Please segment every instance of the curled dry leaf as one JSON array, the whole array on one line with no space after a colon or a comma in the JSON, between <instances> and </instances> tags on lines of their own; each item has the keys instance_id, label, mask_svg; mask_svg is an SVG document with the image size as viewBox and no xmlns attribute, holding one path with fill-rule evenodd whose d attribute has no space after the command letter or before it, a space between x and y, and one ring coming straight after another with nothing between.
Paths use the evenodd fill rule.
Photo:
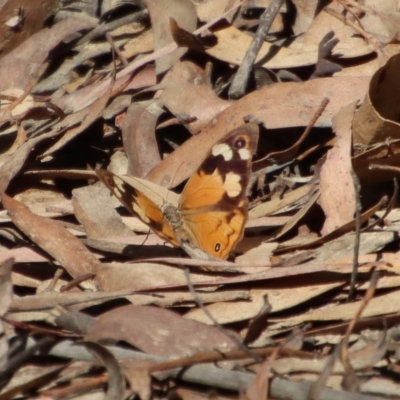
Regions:
<instances>
[{"instance_id":1,"label":"curled dry leaf","mask_svg":"<svg viewBox=\"0 0 400 400\"><path fill-rule=\"evenodd\" d=\"M85 341L81 343L102 362L107 370L108 376L107 391L105 399L108 400L115 400L123 398L123 396L125 389L125 382L123 374L120 366L117 360L112 353L103 346L97 343Z\"/></svg>"},{"instance_id":2,"label":"curled dry leaf","mask_svg":"<svg viewBox=\"0 0 400 400\"><path fill-rule=\"evenodd\" d=\"M354 144L368 145L376 143L383 142L388 139L393 140L400 138L400 128L398 122L398 116L400 109L400 104L392 99L391 92L400 90L400 78L396 72L400 65L400 55L396 54L372 76L367 95L360 107L355 114L353 123L354 139Z\"/></svg>"},{"instance_id":3,"label":"curled dry leaf","mask_svg":"<svg viewBox=\"0 0 400 400\"><path fill-rule=\"evenodd\" d=\"M131 176L142 177L146 175L160 160L159 150L154 132L156 127L158 118L163 112L161 105L158 101L153 101L148 105L136 104L132 104L127 111L122 124L122 137L128 160L128 167L127 174Z\"/></svg>"}]
</instances>

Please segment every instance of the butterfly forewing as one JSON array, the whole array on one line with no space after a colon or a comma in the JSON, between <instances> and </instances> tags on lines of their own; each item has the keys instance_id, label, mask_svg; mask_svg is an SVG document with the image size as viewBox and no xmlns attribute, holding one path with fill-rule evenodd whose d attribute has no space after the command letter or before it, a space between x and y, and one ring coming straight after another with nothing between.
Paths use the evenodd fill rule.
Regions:
<instances>
[{"instance_id":1,"label":"butterfly forewing","mask_svg":"<svg viewBox=\"0 0 400 400\"><path fill-rule=\"evenodd\" d=\"M111 191L118 199L132 214L137 216L156 233L162 238L174 245L179 247L179 244L175 236L174 230L168 222L159 206L142 193L126 182L120 177L106 170L97 170L96 173L99 178Z\"/></svg>"}]
</instances>

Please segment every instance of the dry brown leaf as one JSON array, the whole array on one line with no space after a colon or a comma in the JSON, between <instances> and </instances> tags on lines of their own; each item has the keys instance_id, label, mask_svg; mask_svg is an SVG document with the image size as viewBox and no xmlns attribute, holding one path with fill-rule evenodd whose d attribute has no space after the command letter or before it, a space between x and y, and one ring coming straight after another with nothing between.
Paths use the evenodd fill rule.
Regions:
<instances>
[{"instance_id":1,"label":"dry brown leaf","mask_svg":"<svg viewBox=\"0 0 400 400\"><path fill-rule=\"evenodd\" d=\"M162 80L162 85L168 85L172 83L178 84L183 83L189 83L201 85L206 84L210 85L210 80L209 71L205 68L200 66L193 62L189 60L178 60L168 72L167 72Z\"/></svg>"},{"instance_id":2,"label":"dry brown leaf","mask_svg":"<svg viewBox=\"0 0 400 400\"><path fill-rule=\"evenodd\" d=\"M133 299L138 305L145 304L152 304L151 299L148 295L141 295L133 296L133 290L124 290L126 291L89 292L91 291L81 292L42 292L32 296L14 297L11 307L11 311L15 312L34 311L49 310L55 307L60 306L66 307L71 310L80 310L89 307L102 304L115 299L119 299L127 297L138 297Z\"/></svg>"},{"instance_id":3,"label":"dry brown leaf","mask_svg":"<svg viewBox=\"0 0 400 400\"><path fill-rule=\"evenodd\" d=\"M383 2L375 0L366 0L363 5L367 11L363 16L361 13L362 19L362 23L364 27L368 26L368 33L373 37L386 44L388 42L398 37L399 29L398 25L399 21L398 11L399 13L398 2L395 0L390 0ZM355 7L359 15L362 8L358 11ZM373 12L369 12L372 8Z\"/></svg>"},{"instance_id":4,"label":"dry brown leaf","mask_svg":"<svg viewBox=\"0 0 400 400\"><path fill-rule=\"evenodd\" d=\"M135 264L120 264L116 263L110 264L102 264L98 270L97 275L98 282L105 291L131 290L144 290L142 289L161 287L168 285L174 286L179 285L186 285L187 281L185 277L184 270L173 266L169 266L147 262L142 262ZM206 278L203 274L192 272L191 279L194 283L202 281Z\"/></svg>"},{"instance_id":5,"label":"dry brown leaf","mask_svg":"<svg viewBox=\"0 0 400 400\"><path fill-rule=\"evenodd\" d=\"M137 72L133 77L131 81L125 86L124 92L137 89L140 89L152 86L157 83L156 78L156 74L154 65L147 65L142 69Z\"/></svg>"},{"instance_id":6,"label":"dry brown leaf","mask_svg":"<svg viewBox=\"0 0 400 400\"><path fill-rule=\"evenodd\" d=\"M176 358L190 355L194 353L213 350L217 348L221 351L227 351L236 347L235 343L224 333L218 329L198 322L185 319L171 311L145 306L125 306L101 315L86 336L86 340L95 340L106 339L123 340L147 353L169 358Z\"/></svg>"},{"instance_id":7,"label":"dry brown leaf","mask_svg":"<svg viewBox=\"0 0 400 400\"><path fill-rule=\"evenodd\" d=\"M264 296L268 294L268 300L272 308L271 313L273 313L289 309L304 303L309 300L342 285L344 281L328 284L322 284L314 286L307 286L267 290L253 289L249 291L252 297L251 301L220 302L206 306L207 309L220 324L227 324L254 318L258 313L264 303ZM185 314L185 318L188 318L205 323L212 324L211 322L201 309L195 309Z\"/></svg>"},{"instance_id":8,"label":"dry brown leaf","mask_svg":"<svg viewBox=\"0 0 400 400\"><path fill-rule=\"evenodd\" d=\"M41 184L26 190L14 196L15 199L27 205L32 212L38 215L48 217L54 217L73 213L71 200L66 198L63 194L56 190L55 185L41 183Z\"/></svg>"},{"instance_id":9,"label":"dry brown leaf","mask_svg":"<svg viewBox=\"0 0 400 400\"><path fill-rule=\"evenodd\" d=\"M21 247L0 252L0 262L4 262L6 260L10 258L14 259L16 263L28 263L43 262L50 261L50 257L47 257L31 248L27 247Z\"/></svg>"},{"instance_id":10,"label":"dry brown leaf","mask_svg":"<svg viewBox=\"0 0 400 400\"><path fill-rule=\"evenodd\" d=\"M356 204L355 189L352 174L351 176L352 166L351 157L352 131L351 127L356 107L356 103L351 103L340 110L333 120L333 129L336 134L337 139L332 149L328 151L326 160L321 168L320 177L320 188L321 192L320 203L326 217L321 233L325 235L336 229L354 217Z\"/></svg>"},{"instance_id":11,"label":"dry brown leaf","mask_svg":"<svg viewBox=\"0 0 400 400\"><path fill-rule=\"evenodd\" d=\"M294 326L309 321L338 321L342 320L347 321L352 319L360 305L361 301L355 301L357 302L334 305L330 305L321 309L317 309L303 315L295 316L290 317L290 326ZM395 291L390 293L374 297L369 303L362 316L364 318L400 312L400 306L396 299L399 293ZM283 320L279 320L281 324Z\"/></svg>"},{"instance_id":12,"label":"dry brown leaf","mask_svg":"<svg viewBox=\"0 0 400 400\"><path fill-rule=\"evenodd\" d=\"M188 128L192 134L198 133L211 120L230 105L230 101L219 99L211 87L205 84L180 83L174 82L167 85L162 85L163 89L160 98L171 113L179 118L186 116L195 117L195 121L188 124Z\"/></svg>"},{"instance_id":13,"label":"dry brown leaf","mask_svg":"<svg viewBox=\"0 0 400 400\"><path fill-rule=\"evenodd\" d=\"M49 52L60 42L69 35L78 31L85 29L93 28L93 22L81 19L69 19L56 24L51 28L44 29L33 35L12 52L0 59L0 92L8 89L17 88L25 90L28 84L34 79L48 56Z\"/></svg>"},{"instance_id":14,"label":"dry brown leaf","mask_svg":"<svg viewBox=\"0 0 400 400\"><path fill-rule=\"evenodd\" d=\"M333 260L337 260L354 254L355 238L354 233L348 233L340 237L324 244L321 248L317 249L313 254L314 259L313 262L329 262ZM387 245L396 240L395 228L393 230L370 232L365 232L361 233L359 252L362 255L374 252L379 251Z\"/></svg>"},{"instance_id":15,"label":"dry brown leaf","mask_svg":"<svg viewBox=\"0 0 400 400\"><path fill-rule=\"evenodd\" d=\"M305 33L308 29L312 23L319 4L319 0L293 0L293 3L296 9L297 16L294 24L292 28L295 36Z\"/></svg>"},{"instance_id":16,"label":"dry brown leaf","mask_svg":"<svg viewBox=\"0 0 400 400\"><path fill-rule=\"evenodd\" d=\"M122 124L122 134L124 146L128 159L128 170L123 172L131 176L142 177L146 175L160 160L159 152L155 134L155 130L158 118L163 112L160 102L154 101L146 105L136 104L132 104L128 109Z\"/></svg>"},{"instance_id":17,"label":"dry brown leaf","mask_svg":"<svg viewBox=\"0 0 400 400\"><path fill-rule=\"evenodd\" d=\"M250 400L256 400L261 399L268 398L269 386L269 382L271 377L273 376L271 368L272 368L272 362L267 358L261 365L253 380L246 390L246 398Z\"/></svg>"},{"instance_id":18,"label":"dry brown leaf","mask_svg":"<svg viewBox=\"0 0 400 400\"><path fill-rule=\"evenodd\" d=\"M180 27L176 20L170 16L169 23L170 31L173 39L178 46L179 47L186 47L201 53L205 52L204 51L204 47L200 39L194 34Z\"/></svg>"},{"instance_id":19,"label":"dry brown leaf","mask_svg":"<svg viewBox=\"0 0 400 400\"><path fill-rule=\"evenodd\" d=\"M379 393L385 396L400 397L400 385L393 381L389 379L377 377L371 377L368 381L361 384L361 391L368 393Z\"/></svg>"},{"instance_id":20,"label":"dry brown leaf","mask_svg":"<svg viewBox=\"0 0 400 400\"><path fill-rule=\"evenodd\" d=\"M129 40L121 50L122 54L128 59L132 58L140 54L144 54L149 52L154 49L154 35L152 30L144 30L141 34ZM152 68L155 73L155 68L153 65Z\"/></svg>"},{"instance_id":21,"label":"dry brown leaf","mask_svg":"<svg viewBox=\"0 0 400 400\"><path fill-rule=\"evenodd\" d=\"M70 233L55 222L49 219L32 214L29 208L8 196L3 193L1 197L2 203L9 213L14 224L37 245L48 253L57 260L68 273L74 278L87 273L95 273L99 265L93 254ZM92 282L86 282L82 285L92 288L95 286Z\"/></svg>"},{"instance_id":22,"label":"dry brown leaf","mask_svg":"<svg viewBox=\"0 0 400 400\"><path fill-rule=\"evenodd\" d=\"M88 238L116 237L127 236L134 236L133 232L124 224L119 216L111 205L111 199L109 191L105 187L99 186L90 186L73 190L72 204L74 208L75 216L85 229L86 234Z\"/></svg>"},{"instance_id":23,"label":"dry brown leaf","mask_svg":"<svg viewBox=\"0 0 400 400\"><path fill-rule=\"evenodd\" d=\"M260 245L251 249L246 251L245 254L236 257L235 260L236 263L246 265L253 265L258 264L265 267L270 265L270 259L273 255L273 251L278 247L278 243L261 243ZM260 267L255 267L252 272L260 272ZM236 249L243 252L243 244L241 247ZM251 270L247 270L248 273L251 273Z\"/></svg>"},{"instance_id":24,"label":"dry brown leaf","mask_svg":"<svg viewBox=\"0 0 400 400\"><path fill-rule=\"evenodd\" d=\"M177 22L179 26L187 31L192 32L196 29L197 21L197 16L196 9L192 2L188 0L172 0L168 2L168 6L166 3L161 3L155 0L145 0L150 16L154 33L154 46L155 50L160 49L173 42L172 35L170 29L170 23L169 18L172 17ZM186 52L186 48L179 48L172 53L157 60L156 61L156 71L158 75L170 69L175 62L177 60Z\"/></svg>"},{"instance_id":25,"label":"dry brown leaf","mask_svg":"<svg viewBox=\"0 0 400 400\"><path fill-rule=\"evenodd\" d=\"M54 130L58 130L64 128L65 133L57 143L48 149L42 156L44 157L53 153L61 148L81 133L100 117L110 97L112 87L110 86L107 91L105 91L101 97L97 99L84 109L73 114L69 115L53 127Z\"/></svg>"}]
</instances>

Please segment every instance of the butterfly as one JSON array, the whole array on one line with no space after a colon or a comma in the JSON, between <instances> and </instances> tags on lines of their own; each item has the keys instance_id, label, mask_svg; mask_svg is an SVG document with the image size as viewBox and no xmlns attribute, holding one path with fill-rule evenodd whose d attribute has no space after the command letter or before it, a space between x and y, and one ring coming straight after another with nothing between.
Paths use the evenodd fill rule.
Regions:
<instances>
[{"instance_id":1,"label":"butterfly","mask_svg":"<svg viewBox=\"0 0 400 400\"><path fill-rule=\"evenodd\" d=\"M248 204L247 193L251 172L251 161L257 147L259 131L257 123L248 123L228 133L223 139L214 145L201 163L199 168L189 179L180 196L173 192L143 179L114 174L105 170L96 170L97 176L132 214L136 215L159 236L175 246L183 248L192 258L203 259L226 259L243 236L244 227L248 216Z\"/></svg>"}]
</instances>

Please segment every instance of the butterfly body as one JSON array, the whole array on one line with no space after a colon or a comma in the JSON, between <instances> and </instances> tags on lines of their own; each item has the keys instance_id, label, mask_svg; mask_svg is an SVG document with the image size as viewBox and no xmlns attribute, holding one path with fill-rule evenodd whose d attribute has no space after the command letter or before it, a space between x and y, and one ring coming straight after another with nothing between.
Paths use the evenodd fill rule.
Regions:
<instances>
[{"instance_id":1,"label":"butterfly body","mask_svg":"<svg viewBox=\"0 0 400 400\"><path fill-rule=\"evenodd\" d=\"M229 133L224 139L213 146L210 153L206 156L196 173L190 178L179 197L174 193L142 179L115 175L107 171L101 170L96 171L99 177L126 207L148 225L161 237L176 246L181 246L192 258L209 259L225 259L242 237L247 215L248 202L246 194L251 172L251 159L256 150L258 138L258 125L248 124Z\"/></svg>"}]
</instances>

